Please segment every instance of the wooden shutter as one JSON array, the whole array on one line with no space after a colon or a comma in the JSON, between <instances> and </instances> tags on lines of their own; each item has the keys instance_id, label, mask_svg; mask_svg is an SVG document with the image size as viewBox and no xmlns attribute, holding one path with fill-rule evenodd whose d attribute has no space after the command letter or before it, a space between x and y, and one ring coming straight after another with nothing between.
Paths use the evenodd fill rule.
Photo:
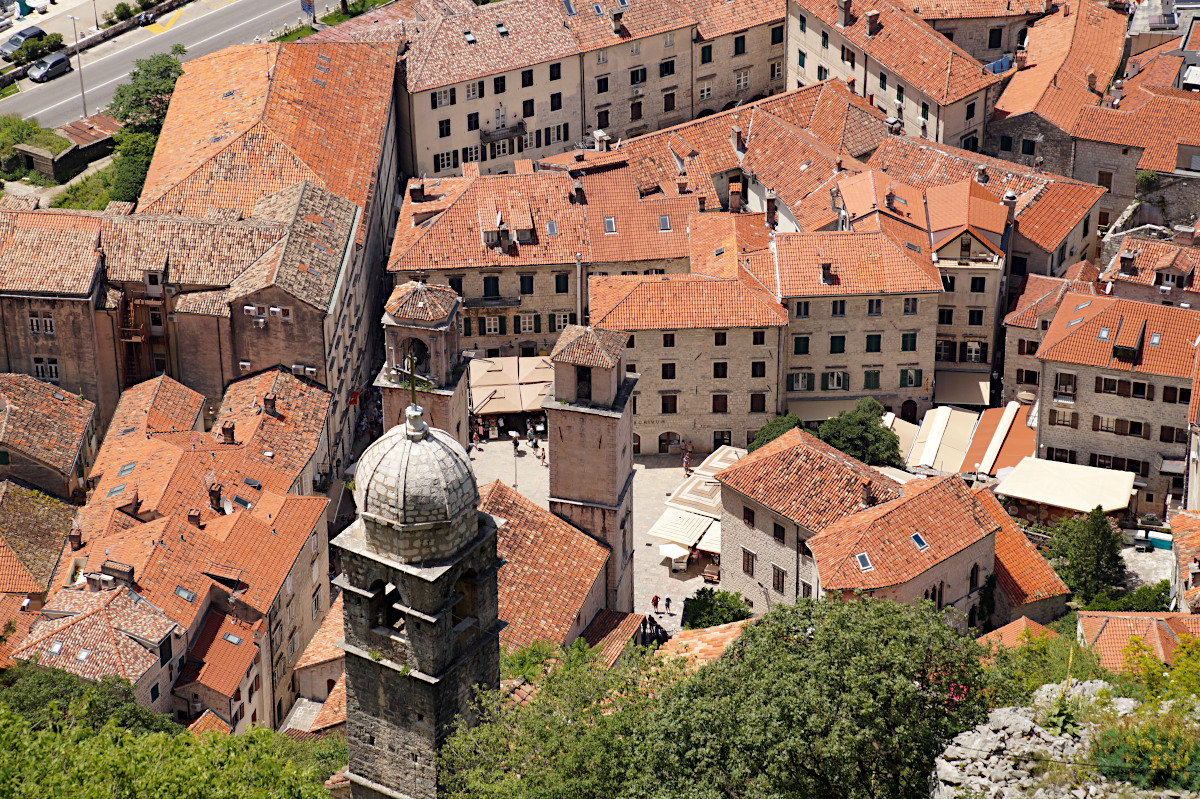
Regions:
<instances>
[{"instance_id":1,"label":"wooden shutter","mask_svg":"<svg viewBox=\"0 0 1200 799\"><path fill-rule=\"evenodd\" d=\"M847 372L842 372L842 390L848 391L850 387L850 374L847 370Z\"/></svg>"},{"instance_id":2,"label":"wooden shutter","mask_svg":"<svg viewBox=\"0 0 1200 799\"><path fill-rule=\"evenodd\" d=\"M488 159L488 149L487 145L481 144L480 149L480 162L486 162Z\"/></svg>"},{"instance_id":3,"label":"wooden shutter","mask_svg":"<svg viewBox=\"0 0 1200 799\"><path fill-rule=\"evenodd\" d=\"M516 150L518 153L523 152L524 147L523 146L524 136L519 136L515 138L516 144Z\"/></svg>"},{"instance_id":4,"label":"wooden shutter","mask_svg":"<svg viewBox=\"0 0 1200 799\"><path fill-rule=\"evenodd\" d=\"M506 316L502 315L498 317L499 327L499 334L504 335L507 333L506 328Z\"/></svg>"},{"instance_id":5,"label":"wooden shutter","mask_svg":"<svg viewBox=\"0 0 1200 799\"><path fill-rule=\"evenodd\" d=\"M521 332L521 316L518 314L513 316L513 330L514 334Z\"/></svg>"},{"instance_id":6,"label":"wooden shutter","mask_svg":"<svg viewBox=\"0 0 1200 799\"><path fill-rule=\"evenodd\" d=\"M1073 429L1077 429L1079 425L1079 412L1071 412L1071 418L1070 425Z\"/></svg>"},{"instance_id":7,"label":"wooden shutter","mask_svg":"<svg viewBox=\"0 0 1200 799\"><path fill-rule=\"evenodd\" d=\"M450 92L450 105L452 106L456 104L456 89L451 87Z\"/></svg>"},{"instance_id":8,"label":"wooden shutter","mask_svg":"<svg viewBox=\"0 0 1200 799\"><path fill-rule=\"evenodd\" d=\"M968 356L968 348L966 342L960 342L959 349L959 362L967 362Z\"/></svg>"},{"instance_id":9,"label":"wooden shutter","mask_svg":"<svg viewBox=\"0 0 1200 799\"><path fill-rule=\"evenodd\" d=\"M570 137L569 134L569 123L565 122L563 124L562 122L563 142L568 141Z\"/></svg>"},{"instance_id":10,"label":"wooden shutter","mask_svg":"<svg viewBox=\"0 0 1200 799\"><path fill-rule=\"evenodd\" d=\"M1100 423L1101 419L1099 415L1093 415L1092 424L1092 431L1098 431L1100 427Z\"/></svg>"},{"instance_id":11,"label":"wooden shutter","mask_svg":"<svg viewBox=\"0 0 1200 799\"><path fill-rule=\"evenodd\" d=\"M534 315L534 333L541 333L541 315Z\"/></svg>"},{"instance_id":12,"label":"wooden shutter","mask_svg":"<svg viewBox=\"0 0 1200 799\"><path fill-rule=\"evenodd\" d=\"M1089 465L1093 467L1097 467L1098 459L1097 455L1094 453L1089 456Z\"/></svg>"},{"instance_id":13,"label":"wooden shutter","mask_svg":"<svg viewBox=\"0 0 1200 799\"><path fill-rule=\"evenodd\" d=\"M829 387L828 382L828 372L822 372L821 377L821 391L827 391Z\"/></svg>"},{"instance_id":14,"label":"wooden shutter","mask_svg":"<svg viewBox=\"0 0 1200 799\"><path fill-rule=\"evenodd\" d=\"M989 344L986 342L982 342L980 346L981 350L981 363L985 364L989 363L988 352L989 354Z\"/></svg>"},{"instance_id":15,"label":"wooden shutter","mask_svg":"<svg viewBox=\"0 0 1200 799\"><path fill-rule=\"evenodd\" d=\"M915 384L918 388L923 386L923 370L917 369L915 372Z\"/></svg>"},{"instance_id":16,"label":"wooden shutter","mask_svg":"<svg viewBox=\"0 0 1200 799\"><path fill-rule=\"evenodd\" d=\"M1147 384L1146 393L1146 399L1149 401L1153 401L1155 398L1155 388L1154 384Z\"/></svg>"},{"instance_id":17,"label":"wooden shutter","mask_svg":"<svg viewBox=\"0 0 1200 799\"><path fill-rule=\"evenodd\" d=\"M1057 410L1053 409L1049 410L1048 420L1048 424L1052 426L1057 425Z\"/></svg>"},{"instance_id":18,"label":"wooden shutter","mask_svg":"<svg viewBox=\"0 0 1200 799\"><path fill-rule=\"evenodd\" d=\"M485 97L485 81L478 81L478 97L481 99Z\"/></svg>"},{"instance_id":19,"label":"wooden shutter","mask_svg":"<svg viewBox=\"0 0 1200 799\"><path fill-rule=\"evenodd\" d=\"M1140 476L1144 478L1149 476L1149 461L1141 461L1140 468Z\"/></svg>"},{"instance_id":20,"label":"wooden shutter","mask_svg":"<svg viewBox=\"0 0 1200 799\"><path fill-rule=\"evenodd\" d=\"M1166 425L1160 426L1160 441L1166 443L1174 443L1174 428Z\"/></svg>"},{"instance_id":21,"label":"wooden shutter","mask_svg":"<svg viewBox=\"0 0 1200 799\"><path fill-rule=\"evenodd\" d=\"M472 336L472 318L466 315L463 319L463 330L464 336Z\"/></svg>"},{"instance_id":22,"label":"wooden shutter","mask_svg":"<svg viewBox=\"0 0 1200 799\"><path fill-rule=\"evenodd\" d=\"M452 168L459 168L459 152L455 149L452 156L453 161L452 162Z\"/></svg>"},{"instance_id":23,"label":"wooden shutter","mask_svg":"<svg viewBox=\"0 0 1200 799\"><path fill-rule=\"evenodd\" d=\"M1129 425L1128 420L1122 419L1116 419L1116 434L1120 436L1127 436L1129 432Z\"/></svg>"},{"instance_id":24,"label":"wooden shutter","mask_svg":"<svg viewBox=\"0 0 1200 799\"><path fill-rule=\"evenodd\" d=\"M1178 389L1173 386L1164 386L1162 401L1169 403L1176 403L1178 399Z\"/></svg>"},{"instance_id":25,"label":"wooden shutter","mask_svg":"<svg viewBox=\"0 0 1200 799\"><path fill-rule=\"evenodd\" d=\"M1018 354L1022 355L1026 355L1026 342L1023 338L1018 341Z\"/></svg>"},{"instance_id":26,"label":"wooden shutter","mask_svg":"<svg viewBox=\"0 0 1200 799\"><path fill-rule=\"evenodd\" d=\"M438 108L437 99L437 92L433 91L430 95L431 103L431 107L434 111Z\"/></svg>"},{"instance_id":27,"label":"wooden shutter","mask_svg":"<svg viewBox=\"0 0 1200 799\"><path fill-rule=\"evenodd\" d=\"M538 149L542 147L542 129L537 129L535 132L535 145Z\"/></svg>"},{"instance_id":28,"label":"wooden shutter","mask_svg":"<svg viewBox=\"0 0 1200 799\"><path fill-rule=\"evenodd\" d=\"M1119 380L1117 384L1117 392L1120 397L1131 397L1132 393L1132 389L1131 382L1126 380Z\"/></svg>"},{"instance_id":29,"label":"wooden shutter","mask_svg":"<svg viewBox=\"0 0 1200 799\"><path fill-rule=\"evenodd\" d=\"M569 324L573 325L577 324L577 314L573 312L569 316Z\"/></svg>"},{"instance_id":30,"label":"wooden shutter","mask_svg":"<svg viewBox=\"0 0 1200 799\"><path fill-rule=\"evenodd\" d=\"M1145 440L1149 440L1151 437L1151 430L1152 424L1148 423L1143 423L1142 434L1142 438Z\"/></svg>"},{"instance_id":31,"label":"wooden shutter","mask_svg":"<svg viewBox=\"0 0 1200 799\"><path fill-rule=\"evenodd\" d=\"M1077 464L1077 454L1075 450L1068 450L1068 462L1072 464Z\"/></svg>"}]
</instances>

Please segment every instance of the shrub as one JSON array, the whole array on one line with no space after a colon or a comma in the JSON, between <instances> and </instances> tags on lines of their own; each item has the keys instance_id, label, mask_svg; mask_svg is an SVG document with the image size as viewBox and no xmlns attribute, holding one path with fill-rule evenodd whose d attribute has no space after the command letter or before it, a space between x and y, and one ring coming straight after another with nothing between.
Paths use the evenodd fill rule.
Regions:
<instances>
[{"instance_id":1,"label":"shrub","mask_svg":"<svg viewBox=\"0 0 1200 799\"><path fill-rule=\"evenodd\" d=\"M159 4L160 0L138 0L139 8L143 11L147 11Z\"/></svg>"},{"instance_id":2,"label":"shrub","mask_svg":"<svg viewBox=\"0 0 1200 799\"><path fill-rule=\"evenodd\" d=\"M103 11L102 17L104 21L102 27L110 27L115 24L116 24L117 20L116 16L112 10Z\"/></svg>"},{"instance_id":3,"label":"shrub","mask_svg":"<svg viewBox=\"0 0 1200 799\"><path fill-rule=\"evenodd\" d=\"M1172 714L1140 719L1126 718L1111 727L1100 731L1093 745L1092 752L1099 771L1111 780L1124 780L1144 789L1200 790L1200 771L1195 764L1200 763L1200 729L1180 716Z\"/></svg>"},{"instance_id":4,"label":"shrub","mask_svg":"<svg viewBox=\"0 0 1200 799\"><path fill-rule=\"evenodd\" d=\"M1144 194L1153 190L1157 187L1159 180L1159 176L1157 172L1153 170L1137 170L1136 177L1136 185L1138 194Z\"/></svg>"},{"instance_id":5,"label":"shrub","mask_svg":"<svg viewBox=\"0 0 1200 799\"><path fill-rule=\"evenodd\" d=\"M130 19L135 13L133 8L128 2L119 2L114 8L114 13L117 19L122 21Z\"/></svg>"},{"instance_id":6,"label":"shrub","mask_svg":"<svg viewBox=\"0 0 1200 799\"><path fill-rule=\"evenodd\" d=\"M1161 612L1170 610L1170 581L1164 580L1152 585L1143 585L1133 592L1113 598L1102 592L1095 597L1085 608L1090 611L1147 612Z\"/></svg>"},{"instance_id":7,"label":"shrub","mask_svg":"<svg viewBox=\"0 0 1200 799\"><path fill-rule=\"evenodd\" d=\"M767 444L792 429L800 425L800 419L792 413L780 417L776 417L759 429L754 439L748 447L748 451L753 451Z\"/></svg>"},{"instance_id":8,"label":"shrub","mask_svg":"<svg viewBox=\"0 0 1200 799\"><path fill-rule=\"evenodd\" d=\"M694 596L685 600L683 612L683 628L688 629L700 629L750 618L753 614L740 593L728 591L720 591L705 587L698 590Z\"/></svg>"},{"instance_id":9,"label":"shrub","mask_svg":"<svg viewBox=\"0 0 1200 799\"><path fill-rule=\"evenodd\" d=\"M61 34L54 33L39 39L26 41L13 55L14 62L20 64L32 63L46 54L59 50L63 48L63 38Z\"/></svg>"}]
</instances>

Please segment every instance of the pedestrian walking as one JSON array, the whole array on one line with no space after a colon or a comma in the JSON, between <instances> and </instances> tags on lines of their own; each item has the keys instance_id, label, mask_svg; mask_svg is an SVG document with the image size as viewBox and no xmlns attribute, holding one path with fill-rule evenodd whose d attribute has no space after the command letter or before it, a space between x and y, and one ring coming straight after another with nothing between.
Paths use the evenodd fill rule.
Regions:
<instances>
[{"instance_id":1,"label":"pedestrian walking","mask_svg":"<svg viewBox=\"0 0 1200 799\"><path fill-rule=\"evenodd\" d=\"M656 593L651 600L653 611L657 614L659 611L659 606L660 598Z\"/></svg>"},{"instance_id":2,"label":"pedestrian walking","mask_svg":"<svg viewBox=\"0 0 1200 799\"><path fill-rule=\"evenodd\" d=\"M538 452L541 463L544 467L548 467L546 452L546 448L541 448Z\"/></svg>"},{"instance_id":3,"label":"pedestrian walking","mask_svg":"<svg viewBox=\"0 0 1200 799\"><path fill-rule=\"evenodd\" d=\"M513 438L514 455L517 455L519 452L519 438Z\"/></svg>"},{"instance_id":4,"label":"pedestrian walking","mask_svg":"<svg viewBox=\"0 0 1200 799\"><path fill-rule=\"evenodd\" d=\"M666 614L670 615L671 602L671 598L667 595L664 599L664 603Z\"/></svg>"},{"instance_id":5,"label":"pedestrian walking","mask_svg":"<svg viewBox=\"0 0 1200 799\"><path fill-rule=\"evenodd\" d=\"M682 463L684 472L686 476L690 475L690 461L691 457L690 453L685 451L683 455L683 459Z\"/></svg>"}]
</instances>

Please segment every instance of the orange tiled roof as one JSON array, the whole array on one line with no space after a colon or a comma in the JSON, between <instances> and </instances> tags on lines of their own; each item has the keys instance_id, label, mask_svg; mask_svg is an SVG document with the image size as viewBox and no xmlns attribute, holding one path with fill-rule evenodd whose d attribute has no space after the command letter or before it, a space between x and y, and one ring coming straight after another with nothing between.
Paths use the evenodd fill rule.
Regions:
<instances>
[{"instance_id":1,"label":"orange tiled roof","mask_svg":"<svg viewBox=\"0 0 1200 799\"><path fill-rule=\"evenodd\" d=\"M251 625L232 616L228 616L212 611L201 628L189 651L189 658L199 659L201 663L197 671L180 675L179 687L196 682L224 697L231 698L260 652L255 640L255 634L262 622L257 625Z\"/></svg>"},{"instance_id":2,"label":"orange tiled roof","mask_svg":"<svg viewBox=\"0 0 1200 799\"><path fill-rule=\"evenodd\" d=\"M1057 638L1060 634L1022 615L1021 617L976 639L981 643L985 645L989 650L997 647L1010 648L1018 647L1035 638Z\"/></svg>"},{"instance_id":3,"label":"orange tiled roof","mask_svg":"<svg viewBox=\"0 0 1200 799\"><path fill-rule=\"evenodd\" d=\"M901 496L899 486L875 470L828 445L806 432L794 429L756 450L715 476L721 483L811 530L819 532L843 517L862 508L865 493L882 502Z\"/></svg>"},{"instance_id":4,"label":"orange tiled roof","mask_svg":"<svg viewBox=\"0 0 1200 799\"><path fill-rule=\"evenodd\" d=\"M575 4L576 14L570 14L561 0L542 0L539 11L549 16L557 14L566 28L570 30L577 42L579 51L585 53L615 45L625 44L669 31L679 31L681 39L687 35L687 30L698 23L683 3L674 3L667 0L648 0L630 3L615 10L623 11L618 33L613 32L608 10L604 7L601 14L595 14L591 4L580 0ZM773 9L777 18L781 11L777 6Z\"/></svg>"},{"instance_id":5,"label":"orange tiled roof","mask_svg":"<svg viewBox=\"0 0 1200 799\"><path fill-rule=\"evenodd\" d=\"M27 597L23 594L0 594L0 628L11 622L13 626L11 632L4 641L0 641L0 668L7 668L15 664L12 654L15 648L25 640L33 625L41 618L40 614L23 611L23 604Z\"/></svg>"},{"instance_id":6,"label":"orange tiled roof","mask_svg":"<svg viewBox=\"0 0 1200 799\"><path fill-rule=\"evenodd\" d=\"M1113 671L1124 671L1125 652L1132 638L1136 636L1165 664L1172 665L1181 636L1200 637L1200 617L1184 613L1094 612L1081 610L1078 614L1078 633L1082 643L1096 652L1102 666Z\"/></svg>"},{"instance_id":7,"label":"orange tiled roof","mask_svg":"<svg viewBox=\"0 0 1200 799\"><path fill-rule=\"evenodd\" d=\"M204 404L204 396L167 376L160 376L127 388L122 394L109 425L109 432L105 440L105 444L117 437L144 437L148 434L181 430L191 430L196 425Z\"/></svg>"},{"instance_id":8,"label":"orange tiled roof","mask_svg":"<svg viewBox=\"0 0 1200 799\"><path fill-rule=\"evenodd\" d=\"M33 459L46 463L61 473L71 474L83 448L94 420L95 404L70 393L52 384L22 374L0 373L0 400L4 401L0 416L0 445L18 450Z\"/></svg>"},{"instance_id":9,"label":"orange tiled roof","mask_svg":"<svg viewBox=\"0 0 1200 799\"><path fill-rule=\"evenodd\" d=\"M588 367L612 369L618 366L625 350L629 334L617 330L575 325L569 325L562 332L550 356L550 361Z\"/></svg>"},{"instance_id":10,"label":"orange tiled roof","mask_svg":"<svg viewBox=\"0 0 1200 799\"><path fill-rule=\"evenodd\" d=\"M769 294L741 280L724 280L698 275L651 276L591 276L588 286L591 320L598 327L611 327L626 331L673 329L758 327L787 325L787 311Z\"/></svg>"},{"instance_id":11,"label":"orange tiled roof","mask_svg":"<svg viewBox=\"0 0 1200 799\"><path fill-rule=\"evenodd\" d=\"M508 623L500 635L502 645L509 649L521 648L539 640L558 645L570 643L566 640L597 580L602 580L609 552L607 547L571 525L538 506L498 480L480 488L481 510L506 520L498 535L497 547L499 556L506 562L499 572L499 616Z\"/></svg>"},{"instance_id":12,"label":"orange tiled roof","mask_svg":"<svg viewBox=\"0 0 1200 799\"><path fill-rule=\"evenodd\" d=\"M1126 16L1093 0L1081 0L1062 7L1030 25L1026 42L1027 66L1013 75L997 102L993 117L1000 118L1033 112L1065 131L1070 131L1084 108L1098 105L1107 86L1122 59L1126 29ZM1089 74L1095 90L1089 89Z\"/></svg>"},{"instance_id":13,"label":"orange tiled roof","mask_svg":"<svg viewBox=\"0 0 1200 799\"><path fill-rule=\"evenodd\" d=\"M1021 294L1014 299L1012 307L1004 321L1005 326L1029 329L1037 329L1043 315L1057 309L1065 296L1069 293L1092 295L1098 295L1094 280L1085 281L1037 275L1027 275Z\"/></svg>"},{"instance_id":14,"label":"orange tiled roof","mask_svg":"<svg viewBox=\"0 0 1200 799\"><path fill-rule=\"evenodd\" d=\"M1197 280L1200 276L1200 247L1137 236L1126 236L1119 249L1101 280L1116 281L1146 286L1155 286L1160 273L1169 272L1184 277L1183 289L1174 288L1173 291L1183 290L1194 294L1200 290ZM1125 256L1133 255L1132 261Z\"/></svg>"},{"instance_id":15,"label":"orange tiled roof","mask_svg":"<svg viewBox=\"0 0 1200 799\"><path fill-rule=\"evenodd\" d=\"M616 663L628 644L635 639L645 618L643 614L625 613L604 609L598 613L580 636L591 648L599 648L599 656L607 666L611 666Z\"/></svg>"},{"instance_id":16,"label":"orange tiled roof","mask_svg":"<svg viewBox=\"0 0 1200 799\"><path fill-rule=\"evenodd\" d=\"M1045 0L967 0L906 0L897 3L924 20L999 18L1038 15L1044 13L1048 4Z\"/></svg>"},{"instance_id":17,"label":"orange tiled roof","mask_svg":"<svg viewBox=\"0 0 1200 799\"><path fill-rule=\"evenodd\" d=\"M343 671L314 719L309 731L315 732L332 728L346 723L347 712L346 705L346 679Z\"/></svg>"},{"instance_id":18,"label":"orange tiled roof","mask_svg":"<svg viewBox=\"0 0 1200 799\"><path fill-rule=\"evenodd\" d=\"M1098 268L1086 259L1069 266L1063 271L1062 278L1069 281L1093 284L1100 278L1100 272Z\"/></svg>"},{"instance_id":19,"label":"orange tiled roof","mask_svg":"<svg viewBox=\"0 0 1200 799\"><path fill-rule=\"evenodd\" d=\"M979 503L999 526L995 539L995 570L998 583L1008 596L1013 606L1017 607L1056 596L1064 596L1070 593L1066 585L1012 519L990 488L983 487L973 490Z\"/></svg>"},{"instance_id":20,"label":"orange tiled roof","mask_svg":"<svg viewBox=\"0 0 1200 799\"><path fill-rule=\"evenodd\" d=\"M1116 86L1111 86L1104 105L1114 105L1128 111L1143 105L1163 90L1173 89L1176 80L1179 76L1185 61L1184 56L1171 54L1181 49L1184 37L1181 36L1163 43L1128 59L1122 76L1121 97L1117 97Z\"/></svg>"},{"instance_id":21,"label":"orange tiled roof","mask_svg":"<svg viewBox=\"0 0 1200 799\"><path fill-rule=\"evenodd\" d=\"M854 0L849 25L837 27L839 8L834 0L808 0L804 7L828 26L833 28L898 79L918 89L941 105L947 105L986 89L1002 80L999 76L985 70L982 65L963 50L923 21L888 0ZM868 35L867 12L879 11L879 30L873 35Z\"/></svg>"},{"instance_id":22,"label":"orange tiled roof","mask_svg":"<svg viewBox=\"0 0 1200 799\"><path fill-rule=\"evenodd\" d=\"M210 708L206 708L199 717L188 725L188 729L196 738L200 738L202 734L211 732L225 735L232 734L233 728Z\"/></svg>"},{"instance_id":23,"label":"orange tiled roof","mask_svg":"<svg viewBox=\"0 0 1200 799\"><path fill-rule=\"evenodd\" d=\"M7 292L80 296L87 296L93 291L101 266L101 220L97 215L70 211L53 210L16 213L0 213L0 290Z\"/></svg>"},{"instance_id":24,"label":"orange tiled roof","mask_svg":"<svg viewBox=\"0 0 1200 799\"><path fill-rule=\"evenodd\" d=\"M748 252L768 247L770 240L770 229L766 226L764 214L709 212L692 214L688 220L690 254L690 270L693 275L704 275L720 278L740 278L739 257ZM594 312L594 297L588 297Z\"/></svg>"},{"instance_id":25,"label":"orange tiled roof","mask_svg":"<svg viewBox=\"0 0 1200 799\"><path fill-rule=\"evenodd\" d=\"M385 310L395 321L440 322L445 321L458 305L461 299L455 291L447 286L425 283L417 281L409 281L395 287L385 304Z\"/></svg>"},{"instance_id":26,"label":"orange tiled roof","mask_svg":"<svg viewBox=\"0 0 1200 799\"><path fill-rule=\"evenodd\" d=\"M1062 176L1042 172L1010 162L923 140L906 137L889 137L883 141L868 162L870 167L885 172L899 181L923 188L975 178L978 164L985 166L986 188L1000 199L1011 189L1016 195L1016 230L1048 253L1055 250L1106 192L1103 188Z\"/></svg>"},{"instance_id":27,"label":"orange tiled roof","mask_svg":"<svg viewBox=\"0 0 1200 799\"><path fill-rule=\"evenodd\" d=\"M1084 110L1071 132L1073 137L1130 147L1137 147L1143 149L1137 168L1166 172L1174 172L1180 144L1197 144L1194 133L1200 126L1200 98L1166 94L1166 90L1156 89L1153 96L1140 105L1130 109L1090 108Z\"/></svg>"},{"instance_id":28,"label":"orange tiled roof","mask_svg":"<svg viewBox=\"0 0 1200 799\"><path fill-rule=\"evenodd\" d=\"M712 627L680 631L657 650L661 657L683 657L688 668L695 669L720 658L730 646L740 638L746 626L755 622L753 618Z\"/></svg>"},{"instance_id":29,"label":"orange tiled roof","mask_svg":"<svg viewBox=\"0 0 1200 799\"><path fill-rule=\"evenodd\" d=\"M910 481L901 487L902 496L843 517L808 540L818 569L822 589L826 591L869 590L904 584L995 532L999 526L974 497L964 481L956 475ZM922 550L913 538L914 533L922 536L927 546ZM865 552L870 564L864 569L857 557Z\"/></svg>"},{"instance_id":30,"label":"orange tiled roof","mask_svg":"<svg viewBox=\"0 0 1200 799\"><path fill-rule=\"evenodd\" d=\"M1112 370L1186 378L1192 376L1196 350L1195 343L1200 336L1200 311L1106 297L1066 294L1036 355L1041 360L1094 366ZM1133 359L1115 356L1118 348L1137 351Z\"/></svg>"},{"instance_id":31,"label":"orange tiled roof","mask_svg":"<svg viewBox=\"0 0 1200 799\"><path fill-rule=\"evenodd\" d=\"M687 8L695 20L698 35L702 39L710 40L725 35L739 33L753 27L777 21L783 24L787 10L779 4L770 0L745 0L741 2L728 2L724 0L685 0L681 4Z\"/></svg>"},{"instance_id":32,"label":"orange tiled roof","mask_svg":"<svg viewBox=\"0 0 1200 799\"><path fill-rule=\"evenodd\" d=\"M1171 529L1173 536L1172 547L1176 561L1177 590L1181 593L1190 612L1195 613L1200 612L1200 603L1196 602L1200 594L1200 583L1189 586L1191 579L1191 570L1200 558L1200 514L1192 512L1175 514L1171 519Z\"/></svg>"},{"instance_id":33,"label":"orange tiled roof","mask_svg":"<svg viewBox=\"0 0 1200 799\"><path fill-rule=\"evenodd\" d=\"M248 215L259 199L307 179L363 209L356 241L363 244L378 165L383 155L385 126L392 106L396 49L380 45L321 42L314 44L297 42L234 46L187 62L172 95L171 104L138 205L143 211L201 216L211 208L235 208Z\"/></svg>"},{"instance_id":34,"label":"orange tiled roof","mask_svg":"<svg viewBox=\"0 0 1200 799\"><path fill-rule=\"evenodd\" d=\"M0 594L32 594L46 592L51 586L52 578L73 523L74 509L71 505L9 480L2 480L0 484Z\"/></svg>"},{"instance_id":35,"label":"orange tiled roof","mask_svg":"<svg viewBox=\"0 0 1200 799\"><path fill-rule=\"evenodd\" d=\"M34 624L28 635L12 653L14 659L28 661L37 658L40 665L65 670L92 682L112 673L136 683L147 671L158 664L157 645L176 629L176 624L156 607L125 587L109 590L62 590L54 594L42 610L42 618ZM142 641L156 648L151 652Z\"/></svg>"},{"instance_id":36,"label":"orange tiled roof","mask_svg":"<svg viewBox=\"0 0 1200 799\"><path fill-rule=\"evenodd\" d=\"M344 637L343 594L339 595L331 605L322 623L304 650L294 667L296 671L305 668L325 663L344 660L344 651L336 643Z\"/></svg>"}]
</instances>

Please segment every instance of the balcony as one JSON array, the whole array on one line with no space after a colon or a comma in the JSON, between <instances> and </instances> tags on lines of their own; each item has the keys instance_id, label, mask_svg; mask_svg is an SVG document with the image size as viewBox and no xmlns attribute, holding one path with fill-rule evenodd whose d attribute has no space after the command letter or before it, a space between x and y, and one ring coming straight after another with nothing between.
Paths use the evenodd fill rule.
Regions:
<instances>
[{"instance_id":1,"label":"balcony","mask_svg":"<svg viewBox=\"0 0 1200 799\"><path fill-rule=\"evenodd\" d=\"M1069 392L1065 391L1055 390L1053 396L1054 402L1063 403L1074 404L1076 400L1076 393L1073 391Z\"/></svg>"},{"instance_id":2,"label":"balcony","mask_svg":"<svg viewBox=\"0 0 1200 799\"><path fill-rule=\"evenodd\" d=\"M503 127L496 128L492 130L480 129L480 141L485 144L508 139L518 136L523 136L527 131L527 127L524 120L520 120Z\"/></svg>"},{"instance_id":3,"label":"balcony","mask_svg":"<svg viewBox=\"0 0 1200 799\"><path fill-rule=\"evenodd\" d=\"M144 324L130 327L123 327L119 328L119 336L121 341L127 343L144 343L146 340L146 329Z\"/></svg>"},{"instance_id":4,"label":"balcony","mask_svg":"<svg viewBox=\"0 0 1200 799\"><path fill-rule=\"evenodd\" d=\"M470 309L515 308L520 307L521 303L521 297L504 297L497 296L493 297L483 297L469 298L464 300L464 304L466 308Z\"/></svg>"}]
</instances>

